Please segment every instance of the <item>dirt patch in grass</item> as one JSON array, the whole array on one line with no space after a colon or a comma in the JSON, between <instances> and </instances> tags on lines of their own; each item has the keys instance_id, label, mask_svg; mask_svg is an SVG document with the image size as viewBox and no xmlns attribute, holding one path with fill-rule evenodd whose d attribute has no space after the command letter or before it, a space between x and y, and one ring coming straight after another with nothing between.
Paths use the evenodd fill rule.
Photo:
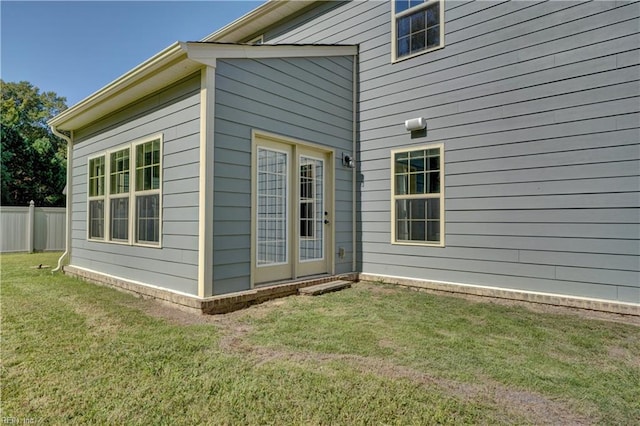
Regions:
<instances>
[{"instance_id":1,"label":"dirt patch in grass","mask_svg":"<svg viewBox=\"0 0 640 426\"><path fill-rule=\"evenodd\" d=\"M365 288L369 290L374 294L389 295L393 294L397 294L400 288L396 286L395 288L390 284L376 283L360 282L356 284L361 288Z\"/></svg>"},{"instance_id":2,"label":"dirt patch in grass","mask_svg":"<svg viewBox=\"0 0 640 426\"><path fill-rule=\"evenodd\" d=\"M62 302L66 304L78 315L84 318L85 323L89 332L96 336L106 336L115 334L121 327L122 323L107 312L96 305L88 305L77 297L75 296L65 296L58 299Z\"/></svg>"},{"instance_id":3,"label":"dirt patch in grass","mask_svg":"<svg viewBox=\"0 0 640 426\"><path fill-rule=\"evenodd\" d=\"M139 298L131 305L152 317L165 320L172 324L187 326L193 325L214 324L218 322L218 316L204 314L194 311L183 310L170 303L165 302L155 299L146 299Z\"/></svg>"},{"instance_id":4,"label":"dirt patch in grass","mask_svg":"<svg viewBox=\"0 0 640 426\"><path fill-rule=\"evenodd\" d=\"M349 354L334 354L305 351L292 351L251 345L246 338L251 331L251 327L245 324L239 324L231 317L219 322L225 326L222 330L224 336L220 342L221 349L226 352L233 352L252 358L257 366L277 361L291 362L295 364L308 363L321 366L337 362L345 363L361 374L369 374L393 380L407 380L428 389L434 387L458 399L471 402L479 402L499 407L501 412L506 413L505 421L514 416L524 418L533 424L589 425L594 423L588 417L577 415L563 402L549 399L538 393L510 388L487 378L483 383L466 383L435 377L420 371L382 359Z\"/></svg>"},{"instance_id":5,"label":"dirt patch in grass","mask_svg":"<svg viewBox=\"0 0 640 426\"><path fill-rule=\"evenodd\" d=\"M361 374L368 374L392 380L406 380L426 388L436 389L460 400L486 404L498 408L498 415L503 417L506 424L510 418L523 418L534 424L565 424L584 425L598 422L598 415L589 416L595 411L584 405L577 411L570 406L577 403L549 397L537 392L506 385L489 378L473 383L462 382L434 376L419 370L400 365L396 362L371 356L303 351L260 346L248 340L254 327L246 320L256 321L278 311L285 314L292 309L292 302L298 310L301 304L314 304L314 311L321 311L326 308L317 304L317 298L293 297L270 301L228 314L218 315L204 315L180 310L172 306L153 300L146 300L138 306L149 315L180 325L212 325L221 332L220 350L226 353L241 355L248 358L257 366L278 362L302 363L329 370L332 363L341 363ZM511 306L522 306L533 312L544 314L557 314L629 324L640 325L640 318L623 315L492 298L462 295L456 296L475 302ZM360 283L355 286L358 291L369 291L375 296L393 295L403 290L373 283ZM638 359L624 345L609 348L610 359L621 359L638 367ZM383 348L394 349L395 345L391 339L381 339L377 344ZM476 321L483 322L484 318L480 317Z\"/></svg>"},{"instance_id":6,"label":"dirt patch in grass","mask_svg":"<svg viewBox=\"0 0 640 426\"><path fill-rule=\"evenodd\" d=\"M609 358L619 360L625 363L631 367L636 369L640 372L640 357L633 353L630 349L618 346L608 347L608 352L607 354Z\"/></svg>"},{"instance_id":7,"label":"dirt patch in grass","mask_svg":"<svg viewBox=\"0 0 640 426\"><path fill-rule=\"evenodd\" d=\"M162 319L174 324L187 326L192 325L216 325L227 324L229 320L249 315L253 318L260 318L265 316L274 310L286 303L287 298L272 300L237 311L225 314L219 314L213 315L200 313L194 310L184 310L177 307L173 304L154 299L138 299L132 306L155 318ZM300 298L303 302L306 298Z\"/></svg>"},{"instance_id":8,"label":"dirt patch in grass","mask_svg":"<svg viewBox=\"0 0 640 426\"><path fill-rule=\"evenodd\" d=\"M500 407L507 414L505 421L513 415L523 417L534 424L549 424L582 425L592 424L594 420L574 414L566 404L560 401L552 400L538 393L510 388L491 380L487 378L483 383L465 383L433 377L413 369L395 365L383 362L366 362L360 365L360 369L375 369L376 373L393 379L401 378L417 382L425 386L435 386L449 394L468 401L478 401Z\"/></svg>"},{"instance_id":9,"label":"dirt patch in grass","mask_svg":"<svg viewBox=\"0 0 640 426\"><path fill-rule=\"evenodd\" d=\"M382 339L378 341L378 346L382 348L394 349L397 347L395 343L389 339Z\"/></svg>"},{"instance_id":10,"label":"dirt patch in grass","mask_svg":"<svg viewBox=\"0 0 640 426\"><path fill-rule=\"evenodd\" d=\"M334 354L305 351L295 351L258 346L249 342L248 337L253 327L242 320L247 317L259 318L276 309L283 308L285 300L276 300L253 306L245 310L215 316L186 312L156 301L149 301L143 304L144 311L150 315L181 325L215 325L222 335L219 345L223 352L236 354L248 357L258 366L277 361L290 362L295 364L308 363L321 367L336 362L343 362L361 374L370 374L393 380L406 380L427 388L435 388L461 400L480 402L500 407L500 411L506 414L505 421L511 416L523 417L533 424L562 424L585 425L594 423L589 418L577 415L562 401L552 400L538 393L509 388L488 378L481 383L464 383L435 377L420 371L382 359L349 354ZM382 347L393 346L393 342L384 340L379 343Z\"/></svg>"}]
</instances>

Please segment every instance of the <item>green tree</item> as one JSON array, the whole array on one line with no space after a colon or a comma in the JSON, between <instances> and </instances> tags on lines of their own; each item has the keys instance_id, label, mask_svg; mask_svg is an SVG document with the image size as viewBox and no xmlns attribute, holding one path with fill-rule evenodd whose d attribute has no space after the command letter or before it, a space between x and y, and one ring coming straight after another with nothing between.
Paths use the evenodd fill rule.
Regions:
<instances>
[{"instance_id":1,"label":"green tree","mask_svg":"<svg viewBox=\"0 0 640 426\"><path fill-rule=\"evenodd\" d=\"M1 98L0 123L1 155L0 174L1 182L0 205L26 205L33 199L38 206L64 206L65 198L62 193L66 180L66 142L53 134L45 122L66 108L66 99L52 92L42 92L30 83L25 81L14 83L0 80Z\"/></svg>"}]
</instances>

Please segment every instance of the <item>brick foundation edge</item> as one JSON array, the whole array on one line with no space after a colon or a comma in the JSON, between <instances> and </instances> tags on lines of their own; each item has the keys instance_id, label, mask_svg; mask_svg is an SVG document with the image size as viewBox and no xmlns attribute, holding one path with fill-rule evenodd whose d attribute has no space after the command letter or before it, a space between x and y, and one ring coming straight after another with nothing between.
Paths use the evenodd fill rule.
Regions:
<instances>
[{"instance_id":1,"label":"brick foundation edge","mask_svg":"<svg viewBox=\"0 0 640 426\"><path fill-rule=\"evenodd\" d=\"M204 298L176 293L171 291L132 282L128 280L68 265L63 268L64 274L89 282L110 287L133 294L139 297L154 299L171 305L179 309L195 313L212 314L220 314L230 312L273 299L298 294L298 289L335 280L357 281L357 273L318 277L258 287L250 290Z\"/></svg>"},{"instance_id":2,"label":"brick foundation edge","mask_svg":"<svg viewBox=\"0 0 640 426\"><path fill-rule=\"evenodd\" d=\"M145 298L152 298L171 305L180 309L196 313L213 314L227 313L269 300L299 294L297 289L336 280L381 282L419 289L451 294L463 294L566 307L614 313L626 315L640 316L640 304L628 303L551 294L519 291L496 288L393 277L362 273L354 273L320 277L258 287L250 290L205 298L200 298L132 282L127 280L68 265L63 268L65 274L96 284L115 288Z\"/></svg>"},{"instance_id":3,"label":"brick foundation edge","mask_svg":"<svg viewBox=\"0 0 640 426\"><path fill-rule=\"evenodd\" d=\"M582 298L565 295L558 295L546 293L539 293L469 285L452 283L447 283L385 276L363 273L359 273L359 281L380 282L398 285L409 288L422 289L442 293L471 295L485 297L498 298L525 302L567 307L620 314L625 315L640 316L640 304L620 302L597 299Z\"/></svg>"}]
</instances>

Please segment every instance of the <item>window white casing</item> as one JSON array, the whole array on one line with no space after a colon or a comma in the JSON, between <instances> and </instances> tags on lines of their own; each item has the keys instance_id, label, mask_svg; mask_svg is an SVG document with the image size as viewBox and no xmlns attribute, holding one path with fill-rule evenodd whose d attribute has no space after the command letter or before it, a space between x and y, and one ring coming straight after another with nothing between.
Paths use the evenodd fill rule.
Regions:
<instances>
[{"instance_id":1,"label":"window white casing","mask_svg":"<svg viewBox=\"0 0 640 426\"><path fill-rule=\"evenodd\" d=\"M108 241L117 243L129 244L131 236L131 204L130 200L131 188L131 149L130 145L126 145L108 152L107 157L107 203Z\"/></svg>"},{"instance_id":2,"label":"window white casing","mask_svg":"<svg viewBox=\"0 0 640 426\"><path fill-rule=\"evenodd\" d=\"M408 1L391 0L391 61L396 62L415 57L444 47L444 0L423 0L422 2L414 0ZM414 34L419 40L421 32L425 35L424 44L412 47L411 45ZM399 47L399 39L403 39L404 43L408 43L408 52L403 52L407 49ZM437 34L437 39L435 43L430 44L428 34ZM426 12L435 10L437 7L437 13L429 19ZM401 4L410 6L408 8L401 10ZM399 29L401 30L403 36L399 37ZM434 20L437 15L437 22ZM424 22L420 22L421 17ZM423 15L419 16L421 11Z\"/></svg>"},{"instance_id":3,"label":"window white casing","mask_svg":"<svg viewBox=\"0 0 640 426\"><path fill-rule=\"evenodd\" d=\"M445 238L444 161L444 144L431 144L422 146L391 150L391 243L395 244L443 247ZM422 167L413 165L411 160L424 163ZM398 213L399 209L402 213L402 218Z\"/></svg>"},{"instance_id":4,"label":"window white casing","mask_svg":"<svg viewBox=\"0 0 640 426\"><path fill-rule=\"evenodd\" d=\"M133 238L134 244L157 246L161 245L162 225L162 149L163 144L161 136L140 141L132 145L133 155L132 167L134 176L133 180L134 184L132 200L132 215L134 223L134 233ZM145 205L145 211L153 210L155 214L140 216L140 206Z\"/></svg>"},{"instance_id":5,"label":"window white casing","mask_svg":"<svg viewBox=\"0 0 640 426\"><path fill-rule=\"evenodd\" d=\"M162 158L163 136L159 134L129 143L98 154L88 158L87 191L88 196L87 207L87 240L120 244L146 246L159 248L162 242ZM92 237L90 228L92 219L91 202L103 200L103 238ZM96 179L92 174L92 160L104 158L104 166L103 195L90 196L92 181ZM141 159L138 152L140 147L147 148L151 144L152 151L142 151L144 155L150 153L152 160L148 165L145 159ZM140 204L146 202L144 211L154 213L140 218L138 214ZM115 209L122 206L120 217L114 218ZM146 224L152 231L141 232L141 224ZM114 238L113 231L122 237L126 231L126 238ZM128 165L125 166L124 154L128 151ZM138 167L138 160L142 160L143 165ZM127 224L118 228L118 222ZM151 177L144 181L147 174Z\"/></svg>"},{"instance_id":6,"label":"window white casing","mask_svg":"<svg viewBox=\"0 0 640 426\"><path fill-rule=\"evenodd\" d=\"M87 158L87 174L88 178L87 197L87 239L102 241L105 239L105 228L106 166L105 153Z\"/></svg>"}]
</instances>

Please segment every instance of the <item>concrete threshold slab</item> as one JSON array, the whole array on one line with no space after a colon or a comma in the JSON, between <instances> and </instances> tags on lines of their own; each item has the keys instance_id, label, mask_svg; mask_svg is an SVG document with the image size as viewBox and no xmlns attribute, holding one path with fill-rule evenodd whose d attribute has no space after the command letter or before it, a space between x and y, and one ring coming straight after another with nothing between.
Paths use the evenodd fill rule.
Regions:
<instances>
[{"instance_id":1,"label":"concrete threshold slab","mask_svg":"<svg viewBox=\"0 0 640 426\"><path fill-rule=\"evenodd\" d=\"M315 285L298 289L299 294L302 295L314 296L336 291L351 287L351 282L342 280L337 280L329 282Z\"/></svg>"}]
</instances>

